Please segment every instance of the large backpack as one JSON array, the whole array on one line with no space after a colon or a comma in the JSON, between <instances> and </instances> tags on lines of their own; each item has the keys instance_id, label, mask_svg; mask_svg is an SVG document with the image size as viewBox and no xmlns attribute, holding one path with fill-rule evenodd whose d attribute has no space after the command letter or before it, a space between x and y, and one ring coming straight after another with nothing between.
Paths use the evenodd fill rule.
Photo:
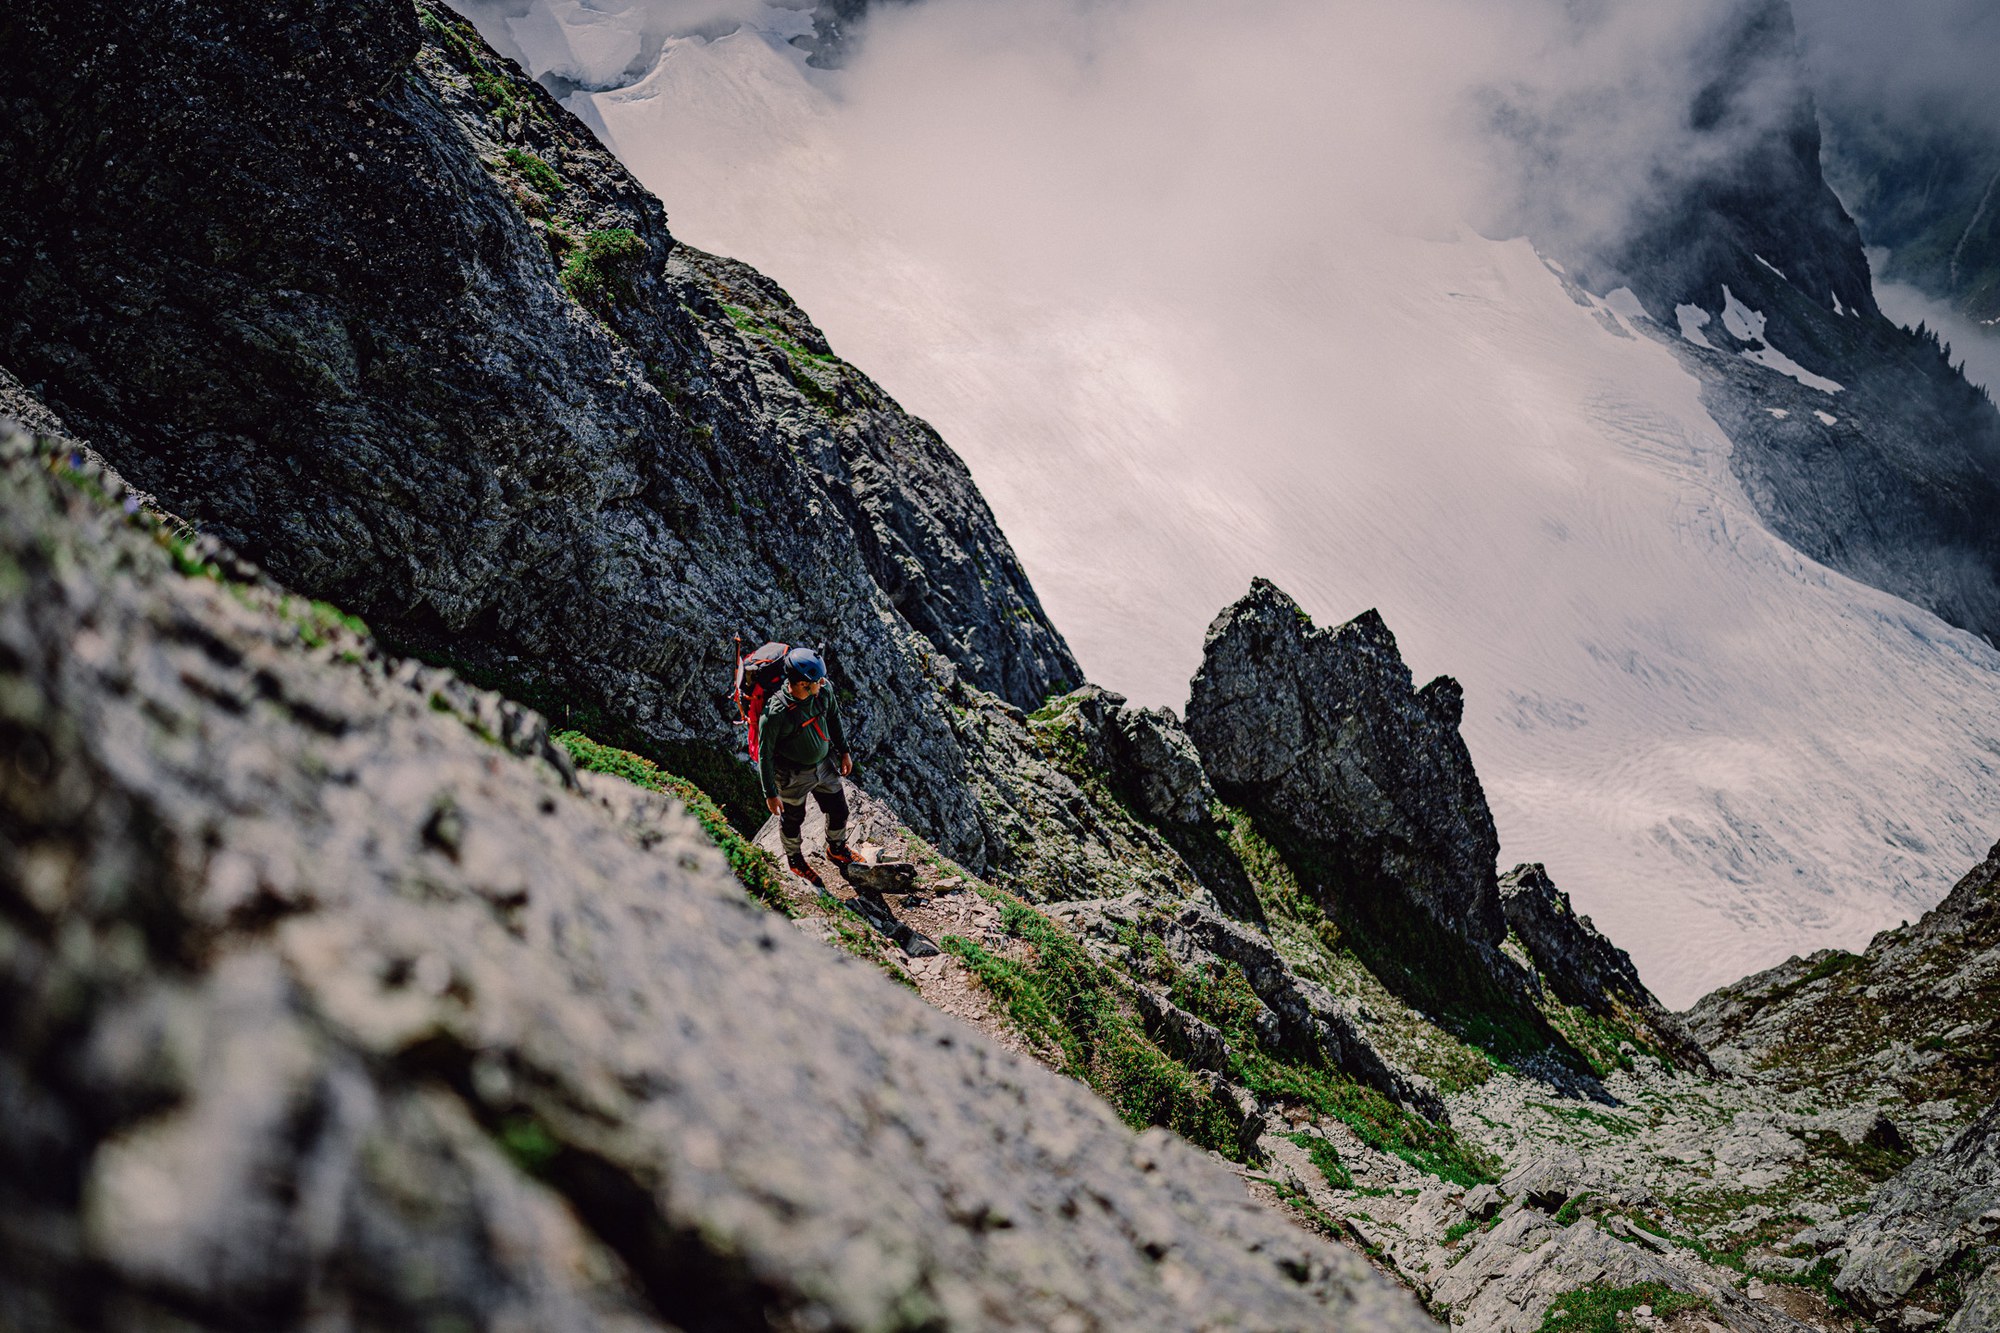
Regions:
<instances>
[{"instance_id":1,"label":"large backpack","mask_svg":"<svg viewBox=\"0 0 2000 1333\"><path fill-rule=\"evenodd\" d=\"M765 702L772 692L780 687L785 678L784 663L789 647L784 643L769 642L746 657L739 654L734 683L733 697L737 710L737 724L747 726L749 756L753 763L758 761L759 730Z\"/></svg>"}]
</instances>

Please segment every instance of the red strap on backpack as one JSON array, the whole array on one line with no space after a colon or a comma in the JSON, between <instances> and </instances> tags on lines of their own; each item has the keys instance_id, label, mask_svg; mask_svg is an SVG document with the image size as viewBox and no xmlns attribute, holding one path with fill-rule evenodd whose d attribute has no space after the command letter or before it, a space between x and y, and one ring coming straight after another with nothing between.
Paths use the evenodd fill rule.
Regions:
<instances>
[{"instance_id":1,"label":"red strap on backpack","mask_svg":"<svg viewBox=\"0 0 2000 1333\"><path fill-rule=\"evenodd\" d=\"M754 764L759 758L760 725L767 692L761 684L753 685L749 698L749 717L747 723L747 740L749 757Z\"/></svg>"}]
</instances>

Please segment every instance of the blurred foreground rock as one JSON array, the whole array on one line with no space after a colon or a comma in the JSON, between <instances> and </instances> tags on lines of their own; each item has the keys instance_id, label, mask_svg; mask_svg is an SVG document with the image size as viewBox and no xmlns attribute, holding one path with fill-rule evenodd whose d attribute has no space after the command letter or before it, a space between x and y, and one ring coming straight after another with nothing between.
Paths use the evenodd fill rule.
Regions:
<instances>
[{"instance_id":1,"label":"blurred foreground rock","mask_svg":"<svg viewBox=\"0 0 2000 1333\"><path fill-rule=\"evenodd\" d=\"M0 1001L0 1327L26 1331L77 1328L648 1328L1417 1329L1428 1321L1358 1256L1299 1231L1252 1202L1229 1174L1162 1130L1135 1136L1087 1091L1001 1049L750 903L692 819L669 801L610 810L576 781L536 717L434 671L389 659L334 614L261 583L177 572L169 534L120 504L138 498L81 454L35 455L9 434L0 492Z\"/></svg>"}]
</instances>

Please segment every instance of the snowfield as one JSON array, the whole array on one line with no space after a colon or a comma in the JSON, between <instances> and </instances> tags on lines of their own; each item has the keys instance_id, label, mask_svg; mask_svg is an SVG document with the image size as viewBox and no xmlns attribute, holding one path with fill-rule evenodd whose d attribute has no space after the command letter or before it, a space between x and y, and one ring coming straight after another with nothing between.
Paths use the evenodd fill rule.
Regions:
<instances>
[{"instance_id":1,"label":"snowfield","mask_svg":"<svg viewBox=\"0 0 2000 1333\"><path fill-rule=\"evenodd\" d=\"M1114 87L1113 110L1168 121L1175 148L1153 155L1088 92L1060 88L1007 102L1008 69L948 66L898 84L806 69L788 42L803 16L775 9L726 37L673 37L646 5L459 1L492 39L580 88L567 101L666 203L677 235L753 263L787 286L843 354L937 426L967 461L1091 678L1147 704L1183 705L1208 620L1264 574L1327 624L1378 606L1419 678L1452 673L1467 691L1464 730L1500 824L1504 865L1539 859L1674 1006L1799 950L1851 947L1931 905L2000 837L2000 652L1922 611L1810 562L1763 528L1729 471L1729 442L1699 404L1697 385L1631 301L1585 299L1523 241L1490 242L1418 210L1346 211L1326 163L1298 156L1244 164L1237 141L1207 139L1172 107ZM1261 76L1221 35L1201 91ZM1739 339L1763 321L1729 295L1721 318ZM1701 342L1709 314L1684 306L1671 335ZM1766 364L1811 385L1820 379L1771 348Z\"/></svg>"}]
</instances>

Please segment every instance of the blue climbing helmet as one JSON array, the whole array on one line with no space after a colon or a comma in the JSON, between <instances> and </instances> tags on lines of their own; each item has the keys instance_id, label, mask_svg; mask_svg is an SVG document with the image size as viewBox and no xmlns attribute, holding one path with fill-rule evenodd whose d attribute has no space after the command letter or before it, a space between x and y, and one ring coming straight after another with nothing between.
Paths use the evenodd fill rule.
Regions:
<instances>
[{"instance_id":1,"label":"blue climbing helmet","mask_svg":"<svg viewBox=\"0 0 2000 1333\"><path fill-rule=\"evenodd\" d=\"M805 647L795 647L788 652L784 660L784 672L788 681L816 682L825 679L827 673L824 661L817 652Z\"/></svg>"}]
</instances>

